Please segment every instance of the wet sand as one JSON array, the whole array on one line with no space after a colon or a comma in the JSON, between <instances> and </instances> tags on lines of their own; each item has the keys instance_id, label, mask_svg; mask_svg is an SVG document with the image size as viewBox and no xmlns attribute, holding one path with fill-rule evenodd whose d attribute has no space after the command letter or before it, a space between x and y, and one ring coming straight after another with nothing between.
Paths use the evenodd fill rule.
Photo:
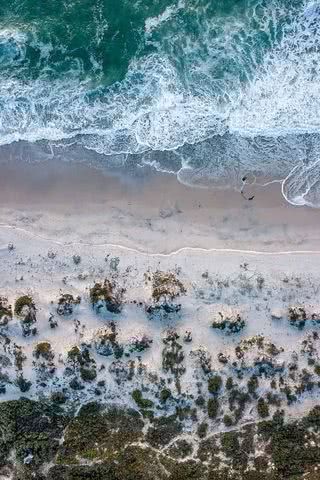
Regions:
<instances>
[{"instance_id":1,"label":"wet sand","mask_svg":"<svg viewBox=\"0 0 320 480\"><path fill-rule=\"evenodd\" d=\"M239 192L232 190L203 189L186 186L178 182L175 176L142 171L140 176L125 176L115 173L106 175L98 170L84 166L53 161L41 164L9 163L1 166L0 187L0 225L10 225L63 242L82 242L96 244L107 243L126 246L153 253L168 253L184 247L211 249L231 249L265 251L320 250L320 210L304 207L295 207L287 203L281 195L281 183L275 183L265 187L246 187L246 195L256 195L252 201L246 201Z\"/></svg>"}]
</instances>

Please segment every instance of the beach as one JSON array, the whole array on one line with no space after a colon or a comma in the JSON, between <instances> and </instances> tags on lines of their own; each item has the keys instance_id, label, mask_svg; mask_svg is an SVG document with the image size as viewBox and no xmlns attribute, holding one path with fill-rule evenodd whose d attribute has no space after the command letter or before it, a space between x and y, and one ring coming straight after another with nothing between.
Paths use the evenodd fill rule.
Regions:
<instances>
[{"instance_id":1,"label":"beach","mask_svg":"<svg viewBox=\"0 0 320 480\"><path fill-rule=\"evenodd\" d=\"M20 464L25 478L30 472L68 480L77 473L82 478L98 467L97 479L109 478L104 468L121 469L121 474L113 472L111 477L131 480L137 476L135 463L125 467L127 459L122 457L106 467L104 455L116 455L103 435L98 442L87 436L91 451L76 446L82 428L89 432L106 422L106 432L113 431L113 421L124 422L117 435L122 435L132 412L139 417L133 422L142 429L120 441L120 453L139 447L134 456L146 480L155 473L160 480L164 460L174 479L172 447L182 456L177 466L183 478L209 479L212 471L228 468L238 454L224 446L225 437L251 438L253 459L259 450L267 451L258 426L267 418L276 418L281 408L285 428L301 428L317 411L320 343L317 331L320 320L319 287L319 210L291 206L282 197L280 184L246 186L254 200L247 201L239 191L228 189L201 189L183 185L173 176L146 171L126 177L115 171L108 175L87 166L53 163L47 164L2 165L0 192L0 259L1 263L0 324L1 371L0 388L4 419L14 407L28 412L21 417L30 431L33 415L55 416L54 410L43 411L46 405L64 405L59 415L68 414L67 427L55 435L67 435L52 449L56 454L37 457L27 436L18 462L5 461L1 478L10 479ZM243 457L234 471L259 476L261 472L253 461ZM263 470L268 475L283 468L275 456L266 453L269 463ZM149 460L138 459L153 447L154 461L158 462L149 473ZM80 413L87 408L107 409L102 418ZM209 452L224 452L219 468ZM301 466L302 459L295 471L314 472L313 467ZM174 431L160 425L174 418ZM207 446L214 438L219 442L212 451Z\"/></svg>"},{"instance_id":2,"label":"beach","mask_svg":"<svg viewBox=\"0 0 320 480\"><path fill-rule=\"evenodd\" d=\"M39 3L32 0L0 2L0 480L320 480L320 121L320 6L318 0L226 0L222 1L150 0L53 0Z\"/></svg>"},{"instance_id":3,"label":"beach","mask_svg":"<svg viewBox=\"0 0 320 480\"><path fill-rule=\"evenodd\" d=\"M148 253L170 253L185 247L208 249L228 249L265 252L296 251L318 251L320 237L319 210L306 207L295 207L287 203L281 194L281 182L276 182L264 187L247 185L245 191L246 195L256 195L252 201L246 201L239 192L232 189L194 188L181 184L174 175L155 173L147 169L139 174L127 175L117 171L107 174L84 165L65 164L53 161L52 163L28 164L12 162L2 166L0 185L1 224L10 226L63 243L80 242L95 245L105 244L124 246ZM260 183L269 183L267 179Z\"/></svg>"}]
</instances>

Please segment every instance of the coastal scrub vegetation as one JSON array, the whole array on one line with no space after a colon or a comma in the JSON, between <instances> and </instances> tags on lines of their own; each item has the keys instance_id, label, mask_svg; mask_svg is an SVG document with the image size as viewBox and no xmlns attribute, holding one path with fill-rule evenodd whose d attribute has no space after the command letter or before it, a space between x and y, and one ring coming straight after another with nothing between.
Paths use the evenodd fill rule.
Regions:
<instances>
[{"instance_id":1,"label":"coastal scrub vegetation","mask_svg":"<svg viewBox=\"0 0 320 480\"><path fill-rule=\"evenodd\" d=\"M74 306L79 305L81 302L81 297L77 295L76 299L72 294L64 293L59 297L58 302L57 311L58 315L63 316L72 315L74 308Z\"/></svg>"},{"instance_id":2,"label":"coastal scrub vegetation","mask_svg":"<svg viewBox=\"0 0 320 480\"><path fill-rule=\"evenodd\" d=\"M33 325L37 322L36 313L36 308L32 297L28 295L25 295L20 297L15 301L14 310L15 315L20 319L20 323L22 328L22 332L24 336L35 335L37 332L37 328Z\"/></svg>"},{"instance_id":3,"label":"coastal scrub vegetation","mask_svg":"<svg viewBox=\"0 0 320 480\"><path fill-rule=\"evenodd\" d=\"M235 312L227 312L219 311L214 317L212 324L212 328L217 329L224 331L228 334L235 334L240 332L244 328L246 323L239 313Z\"/></svg>"},{"instance_id":4,"label":"coastal scrub vegetation","mask_svg":"<svg viewBox=\"0 0 320 480\"><path fill-rule=\"evenodd\" d=\"M181 308L181 304L177 303L177 299L186 294L186 289L184 285L174 272L164 272L159 270L151 274L145 274L146 281L151 281L151 304L146 306L147 313L152 314L158 311L162 311L166 314L175 313L179 312Z\"/></svg>"},{"instance_id":5,"label":"coastal scrub vegetation","mask_svg":"<svg viewBox=\"0 0 320 480\"><path fill-rule=\"evenodd\" d=\"M123 298L124 290L116 287L115 283L109 280L110 279L106 279L102 282L98 282L94 284L89 293L92 306L99 314L102 308L112 313L118 314L121 312L123 305Z\"/></svg>"},{"instance_id":6,"label":"coastal scrub vegetation","mask_svg":"<svg viewBox=\"0 0 320 480\"><path fill-rule=\"evenodd\" d=\"M5 297L0 297L0 327L6 326L8 323L12 318L12 306L8 303L8 299Z\"/></svg>"}]
</instances>

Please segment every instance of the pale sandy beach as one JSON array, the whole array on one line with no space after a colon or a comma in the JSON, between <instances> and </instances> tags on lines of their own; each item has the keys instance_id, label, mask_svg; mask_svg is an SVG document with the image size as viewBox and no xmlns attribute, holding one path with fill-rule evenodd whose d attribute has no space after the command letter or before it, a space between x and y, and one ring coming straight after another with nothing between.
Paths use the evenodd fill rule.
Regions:
<instances>
[{"instance_id":1,"label":"pale sandy beach","mask_svg":"<svg viewBox=\"0 0 320 480\"><path fill-rule=\"evenodd\" d=\"M320 0L49 0L0 0L0 480L320 480Z\"/></svg>"},{"instance_id":2,"label":"pale sandy beach","mask_svg":"<svg viewBox=\"0 0 320 480\"><path fill-rule=\"evenodd\" d=\"M54 303L62 291L88 298L89 286L110 276L126 289L127 301L147 302L150 295L150 286L145 286L144 272L177 271L187 288L186 315L176 323L166 320L156 334L161 336L164 328L169 325L192 331L198 348L202 345L210 351L233 346L235 339L231 337L221 338L213 334L209 337L210 320L209 305L224 303L250 311L245 337L260 334L285 346L290 352L296 348L296 341L305 334L289 327L287 321L273 323L270 313L275 309L285 312L292 303L308 303L317 309L320 256L320 227L318 221L320 212L311 209L292 207L282 199L278 184L253 189L256 196L252 202L244 201L239 192L189 188L182 185L172 176L150 175L146 178L133 178L129 181L80 166L59 166L58 175L53 168L38 166L24 166L23 175L12 168L2 169L0 192L1 206L0 240L1 250L1 292L13 303L16 295L28 293L35 299L39 309L39 320L43 327L35 338L27 339L26 347L31 353L36 342L50 338L61 355L80 340L72 322L65 325L63 338L50 330L47 323L51 311L50 302ZM77 316L82 324L84 318L90 332L98 328L100 323L84 304ZM134 332L135 326L123 318L121 329L124 336ZM141 326L151 332L142 314L134 310L134 317ZM149 365L156 370L159 366L160 352L153 353ZM256 282L261 275L267 284L258 291ZM113 270L110 258L119 258L119 265ZM74 254L82 258L79 264L73 263ZM227 283L229 287L221 287L221 282ZM257 323L254 318L261 317Z\"/></svg>"},{"instance_id":3,"label":"pale sandy beach","mask_svg":"<svg viewBox=\"0 0 320 480\"><path fill-rule=\"evenodd\" d=\"M220 468L229 468L233 453L223 448L225 435L250 436L253 456L241 460L242 475L260 475L254 460L260 451L267 452L265 441L259 434L259 425L266 418L276 418L281 410L287 425L304 421L308 412L317 412L320 356L319 323L320 245L319 210L289 206L281 196L279 183L249 190L256 197L249 203L237 192L230 190L216 191L186 187L171 176L153 175L134 177L104 176L101 172L81 166L58 165L58 174L54 166L25 166L18 171L11 166L2 169L0 192L0 355L1 364L0 389L3 408L26 408L24 403L32 399L35 406L62 400L66 413L85 405L99 405L103 408L120 408L121 415L138 414L144 422L138 446L145 453L152 444L156 478L162 479L162 461L172 462L171 449L189 445L189 450L175 468L182 469L176 479L209 478L217 460L205 455L221 455ZM21 462L31 461L22 472L37 472L50 479L56 476L69 480L69 472L79 471L86 479L87 471L100 465L101 445L87 437L90 453L83 445L74 458L66 453L78 429L70 423L56 455L38 465L34 463L35 448L27 441ZM16 464L9 461L0 470L0 478L15 480ZM282 468L272 453L264 453L268 463L263 470L269 474ZM177 431L169 433L160 424L178 416ZM131 464L118 478L132 480L136 477ZM149 462L142 461L143 479L149 479ZM121 448L138 448L129 438L121 442ZM88 423L85 429L95 428L96 419L83 416ZM111 303L104 296L103 284L111 289ZM96 478L106 480L109 474L99 472ZM208 444L214 440L221 442L208 450ZM157 298L157 274L160 279L160 293ZM305 472L315 472L313 467L302 467ZM206 439L199 433L204 424ZM160 440L149 439L152 431ZM98 300L94 299L95 288L99 293ZM20 313L20 302L27 302ZM211 387L210 382L218 382L218 387ZM117 423L115 432L122 434Z\"/></svg>"},{"instance_id":4,"label":"pale sandy beach","mask_svg":"<svg viewBox=\"0 0 320 480\"><path fill-rule=\"evenodd\" d=\"M90 244L111 244L125 246L151 253L169 253L184 247L211 249L230 249L262 251L268 252L320 250L320 210L306 207L295 207L287 203L281 195L281 183L274 183L266 187L246 186L246 195L256 195L252 201L246 201L239 192L229 189L225 190L193 188L183 185L176 180L175 176L142 172L140 176L105 175L97 170L83 166L57 163L36 165L20 164L10 164L2 166L0 181L0 220L2 225L10 225L59 242L82 242Z\"/></svg>"}]
</instances>

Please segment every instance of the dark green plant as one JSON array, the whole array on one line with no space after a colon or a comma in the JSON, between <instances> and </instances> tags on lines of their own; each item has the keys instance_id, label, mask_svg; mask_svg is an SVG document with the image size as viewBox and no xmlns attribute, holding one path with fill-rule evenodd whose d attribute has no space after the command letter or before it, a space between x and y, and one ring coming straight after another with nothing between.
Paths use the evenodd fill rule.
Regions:
<instances>
[{"instance_id":1,"label":"dark green plant","mask_svg":"<svg viewBox=\"0 0 320 480\"><path fill-rule=\"evenodd\" d=\"M259 398L257 405L257 407L258 415L262 418L267 418L269 415L269 407L265 400L263 398Z\"/></svg>"},{"instance_id":2,"label":"dark green plant","mask_svg":"<svg viewBox=\"0 0 320 480\"><path fill-rule=\"evenodd\" d=\"M218 375L214 375L214 376L209 378L208 383L208 391L212 394L217 394L220 390L222 386L223 382L222 381L222 377Z\"/></svg>"},{"instance_id":3,"label":"dark green plant","mask_svg":"<svg viewBox=\"0 0 320 480\"><path fill-rule=\"evenodd\" d=\"M217 417L219 409L219 402L217 398L215 397L209 399L207 405L208 414L209 418L214 419Z\"/></svg>"},{"instance_id":4,"label":"dark green plant","mask_svg":"<svg viewBox=\"0 0 320 480\"><path fill-rule=\"evenodd\" d=\"M140 408L145 409L152 408L154 405L153 401L146 399L143 398L141 390L138 389L134 389L131 395L133 399Z\"/></svg>"}]
</instances>

